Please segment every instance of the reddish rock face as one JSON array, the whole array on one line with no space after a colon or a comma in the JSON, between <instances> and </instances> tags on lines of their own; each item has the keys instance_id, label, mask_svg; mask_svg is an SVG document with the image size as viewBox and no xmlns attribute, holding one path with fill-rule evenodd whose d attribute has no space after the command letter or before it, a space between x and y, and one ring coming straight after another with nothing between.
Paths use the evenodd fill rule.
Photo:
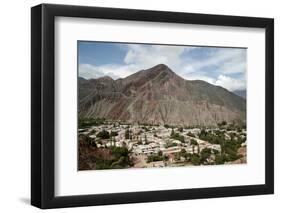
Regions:
<instances>
[{"instance_id":1,"label":"reddish rock face","mask_svg":"<svg viewBox=\"0 0 281 213\"><path fill-rule=\"evenodd\" d=\"M93 117L106 118L116 120L121 120L134 123L137 122L141 123L162 124L185 125L214 125L224 120L228 122L233 121L245 121L246 117L246 100L221 87L215 86L206 82L198 80L192 81L185 80L173 72L170 68L163 64L160 64L149 69L140 71L123 79L114 80L107 76L97 79L86 80L79 77L79 117Z\"/></svg>"}]
</instances>

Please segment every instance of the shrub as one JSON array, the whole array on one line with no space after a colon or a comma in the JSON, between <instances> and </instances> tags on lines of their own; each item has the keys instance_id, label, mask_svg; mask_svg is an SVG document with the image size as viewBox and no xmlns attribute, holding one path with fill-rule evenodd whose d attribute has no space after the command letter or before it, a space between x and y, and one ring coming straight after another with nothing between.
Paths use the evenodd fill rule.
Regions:
<instances>
[{"instance_id":1,"label":"shrub","mask_svg":"<svg viewBox=\"0 0 281 213\"><path fill-rule=\"evenodd\" d=\"M203 163L211 156L212 150L209 148L204 148L200 153L200 159L201 163Z\"/></svg>"},{"instance_id":2,"label":"shrub","mask_svg":"<svg viewBox=\"0 0 281 213\"><path fill-rule=\"evenodd\" d=\"M179 127L178 130L179 132L183 132L183 127Z\"/></svg>"},{"instance_id":3,"label":"shrub","mask_svg":"<svg viewBox=\"0 0 281 213\"><path fill-rule=\"evenodd\" d=\"M189 132L186 134L191 137L195 137L195 135L193 133Z\"/></svg>"},{"instance_id":4,"label":"shrub","mask_svg":"<svg viewBox=\"0 0 281 213\"><path fill-rule=\"evenodd\" d=\"M125 131L125 139L130 139L130 131L131 130L127 129Z\"/></svg>"},{"instance_id":5,"label":"shrub","mask_svg":"<svg viewBox=\"0 0 281 213\"><path fill-rule=\"evenodd\" d=\"M184 136L183 136L178 133L175 133L171 134L170 138L173 139L181 141L183 143L185 143Z\"/></svg>"},{"instance_id":6,"label":"shrub","mask_svg":"<svg viewBox=\"0 0 281 213\"><path fill-rule=\"evenodd\" d=\"M224 155L216 154L215 157L215 164L220 165L220 164L224 164L225 160L225 156Z\"/></svg>"},{"instance_id":7,"label":"shrub","mask_svg":"<svg viewBox=\"0 0 281 213\"><path fill-rule=\"evenodd\" d=\"M111 131L110 135L111 137L118 136L118 132L112 131Z\"/></svg>"},{"instance_id":8,"label":"shrub","mask_svg":"<svg viewBox=\"0 0 281 213\"><path fill-rule=\"evenodd\" d=\"M198 142L196 140L192 139L190 141L190 145L198 145Z\"/></svg>"},{"instance_id":9,"label":"shrub","mask_svg":"<svg viewBox=\"0 0 281 213\"><path fill-rule=\"evenodd\" d=\"M194 153L191 157L191 163L194 165L200 165L200 159L199 155L195 154Z\"/></svg>"},{"instance_id":10,"label":"shrub","mask_svg":"<svg viewBox=\"0 0 281 213\"><path fill-rule=\"evenodd\" d=\"M103 118L79 118L78 124L79 128L86 128L92 126L97 126L101 125L105 123L105 119Z\"/></svg>"},{"instance_id":11,"label":"shrub","mask_svg":"<svg viewBox=\"0 0 281 213\"><path fill-rule=\"evenodd\" d=\"M100 131L97 135L97 137L98 137L102 139L109 139L110 137L110 135L108 131L104 130Z\"/></svg>"}]
</instances>

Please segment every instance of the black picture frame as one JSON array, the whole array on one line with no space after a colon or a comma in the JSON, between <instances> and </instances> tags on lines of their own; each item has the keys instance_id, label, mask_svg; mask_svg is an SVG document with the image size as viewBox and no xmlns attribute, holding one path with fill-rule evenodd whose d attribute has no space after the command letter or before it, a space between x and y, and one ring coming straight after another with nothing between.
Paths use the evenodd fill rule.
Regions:
<instances>
[{"instance_id":1,"label":"black picture frame","mask_svg":"<svg viewBox=\"0 0 281 213\"><path fill-rule=\"evenodd\" d=\"M96 7L57 5L49 4L42 4L31 8L31 204L42 209L51 208L70 207L114 204L148 202L220 197L270 194L274 193L274 20L270 18L264 18L233 16L155 11L123 9L119 9ZM191 24L246 27L255 28L264 28L266 33L265 64L266 105L265 152L265 184L257 185L235 186L216 187L212 188L184 189L156 191L102 194L65 196L55 197L54 192L55 187L54 152L55 110L54 59L54 21L57 16L69 17L92 18L154 22Z\"/></svg>"}]
</instances>

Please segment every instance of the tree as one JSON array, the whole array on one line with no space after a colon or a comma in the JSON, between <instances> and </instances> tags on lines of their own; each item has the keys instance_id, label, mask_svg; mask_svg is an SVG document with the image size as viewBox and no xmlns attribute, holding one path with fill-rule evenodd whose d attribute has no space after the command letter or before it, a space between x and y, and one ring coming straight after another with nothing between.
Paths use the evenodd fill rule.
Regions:
<instances>
[{"instance_id":1,"label":"tree","mask_svg":"<svg viewBox=\"0 0 281 213\"><path fill-rule=\"evenodd\" d=\"M175 133L174 130L175 129L172 129L171 134L170 136L173 137Z\"/></svg>"},{"instance_id":2,"label":"tree","mask_svg":"<svg viewBox=\"0 0 281 213\"><path fill-rule=\"evenodd\" d=\"M185 149L181 149L180 153L182 154L182 155L186 153L186 150Z\"/></svg>"},{"instance_id":3,"label":"tree","mask_svg":"<svg viewBox=\"0 0 281 213\"><path fill-rule=\"evenodd\" d=\"M113 142L114 148L116 145L116 140L114 136L113 138Z\"/></svg>"},{"instance_id":4,"label":"tree","mask_svg":"<svg viewBox=\"0 0 281 213\"><path fill-rule=\"evenodd\" d=\"M200 160L199 155L195 154L193 154L191 158L191 163L194 165L200 165Z\"/></svg>"},{"instance_id":5,"label":"tree","mask_svg":"<svg viewBox=\"0 0 281 213\"><path fill-rule=\"evenodd\" d=\"M114 136L118 136L118 132L112 131L111 131L110 135L111 137Z\"/></svg>"},{"instance_id":6,"label":"tree","mask_svg":"<svg viewBox=\"0 0 281 213\"><path fill-rule=\"evenodd\" d=\"M219 165L217 164L221 165L219 164L224 164L225 159L224 161L224 155L216 154L215 157L215 164Z\"/></svg>"},{"instance_id":7,"label":"tree","mask_svg":"<svg viewBox=\"0 0 281 213\"><path fill-rule=\"evenodd\" d=\"M183 136L178 133L173 133L172 131L170 138L172 139L182 141L180 142L185 143L184 136Z\"/></svg>"},{"instance_id":8,"label":"tree","mask_svg":"<svg viewBox=\"0 0 281 213\"><path fill-rule=\"evenodd\" d=\"M102 139L109 139L110 137L110 135L108 131L104 130L100 131L97 135L97 137L98 137Z\"/></svg>"},{"instance_id":9,"label":"tree","mask_svg":"<svg viewBox=\"0 0 281 213\"><path fill-rule=\"evenodd\" d=\"M200 159L201 163L204 163L211 155L212 150L209 148L206 148L202 149L202 150L200 154Z\"/></svg>"},{"instance_id":10,"label":"tree","mask_svg":"<svg viewBox=\"0 0 281 213\"><path fill-rule=\"evenodd\" d=\"M189 132L186 134L191 137L195 137L195 135L193 133Z\"/></svg>"},{"instance_id":11,"label":"tree","mask_svg":"<svg viewBox=\"0 0 281 213\"><path fill-rule=\"evenodd\" d=\"M192 151L194 155L194 150L195 146L199 145L198 144L198 142L196 140L192 139L190 141L190 145L192 145Z\"/></svg>"},{"instance_id":12,"label":"tree","mask_svg":"<svg viewBox=\"0 0 281 213\"><path fill-rule=\"evenodd\" d=\"M148 144L147 135L145 133L145 144Z\"/></svg>"},{"instance_id":13,"label":"tree","mask_svg":"<svg viewBox=\"0 0 281 213\"><path fill-rule=\"evenodd\" d=\"M126 129L125 132L125 139L130 139L130 133L129 129Z\"/></svg>"},{"instance_id":14,"label":"tree","mask_svg":"<svg viewBox=\"0 0 281 213\"><path fill-rule=\"evenodd\" d=\"M79 147L80 145L82 146L86 146L84 145L89 146L96 147L96 144L95 139L90 137L86 135L79 135Z\"/></svg>"}]
</instances>

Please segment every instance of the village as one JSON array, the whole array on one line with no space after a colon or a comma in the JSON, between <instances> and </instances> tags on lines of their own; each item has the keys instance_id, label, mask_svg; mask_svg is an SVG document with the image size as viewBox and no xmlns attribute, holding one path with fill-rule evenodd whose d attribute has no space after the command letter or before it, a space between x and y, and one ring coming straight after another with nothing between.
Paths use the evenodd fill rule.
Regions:
<instances>
[{"instance_id":1,"label":"village","mask_svg":"<svg viewBox=\"0 0 281 213\"><path fill-rule=\"evenodd\" d=\"M129 158L131 163L129 168L168 167L194 165L206 165L240 163L246 163L246 129L232 129L222 128L223 126L212 128L187 128L164 125L124 124L117 122L103 122L101 124L79 129L79 135L89 136L91 143L95 143L96 149L107 149L111 147L122 147L127 149Z\"/></svg>"}]
</instances>

